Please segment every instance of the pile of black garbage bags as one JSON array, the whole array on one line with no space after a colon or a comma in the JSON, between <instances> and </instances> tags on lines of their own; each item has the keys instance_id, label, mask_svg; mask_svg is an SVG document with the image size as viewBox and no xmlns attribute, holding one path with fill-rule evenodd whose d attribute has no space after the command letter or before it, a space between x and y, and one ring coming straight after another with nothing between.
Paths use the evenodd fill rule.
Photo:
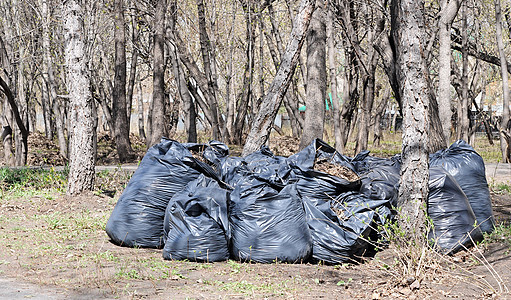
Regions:
<instances>
[{"instance_id":1,"label":"pile of black garbage bags","mask_svg":"<svg viewBox=\"0 0 511 300\"><path fill-rule=\"evenodd\" d=\"M231 157L225 144L214 141L207 144L183 144L173 140L163 139L160 143L149 149L118 201L106 226L106 232L115 244L130 247L163 248L163 259L214 262L231 258L241 261L266 263L279 262L319 262L334 264L358 261L362 256L374 254L375 248L386 242L383 228L395 218L400 175L400 156L387 159L370 156L367 151L350 158L342 155L323 141L317 139L308 147L289 157L276 156L266 147L245 157ZM482 232L492 232L494 225L491 201L482 158L466 142L458 141L449 148L432 154L430 158L430 191L427 209L435 227L428 233L432 245L444 253L453 253L482 239ZM336 168L334 172L322 171L315 166L323 161Z\"/></svg>"}]
</instances>

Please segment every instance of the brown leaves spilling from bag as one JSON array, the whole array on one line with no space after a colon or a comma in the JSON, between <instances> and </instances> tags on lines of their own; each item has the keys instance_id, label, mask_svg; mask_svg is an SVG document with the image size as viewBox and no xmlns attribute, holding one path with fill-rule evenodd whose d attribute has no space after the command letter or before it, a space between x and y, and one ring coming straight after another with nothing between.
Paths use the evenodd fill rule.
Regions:
<instances>
[{"instance_id":1,"label":"brown leaves spilling from bag","mask_svg":"<svg viewBox=\"0 0 511 300\"><path fill-rule=\"evenodd\" d=\"M339 177L348 181L353 182L359 180L360 178L355 172L346 167L329 162L327 159L319 159L315 161L314 169L318 171L326 173L333 176Z\"/></svg>"}]
</instances>

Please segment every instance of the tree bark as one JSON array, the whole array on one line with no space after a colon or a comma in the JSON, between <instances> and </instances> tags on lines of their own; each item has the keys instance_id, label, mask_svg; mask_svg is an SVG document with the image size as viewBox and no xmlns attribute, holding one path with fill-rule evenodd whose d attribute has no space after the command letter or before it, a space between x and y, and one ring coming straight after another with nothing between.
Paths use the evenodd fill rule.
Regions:
<instances>
[{"instance_id":1,"label":"tree bark","mask_svg":"<svg viewBox=\"0 0 511 300\"><path fill-rule=\"evenodd\" d=\"M382 117L384 114L386 109L389 102L390 94L390 89L385 89L385 91L380 102L375 111L372 117L373 138L373 147L379 147L380 145L381 140L383 136L382 129L381 125L380 125ZM380 90L381 90L381 87L376 88Z\"/></svg>"},{"instance_id":2,"label":"tree bark","mask_svg":"<svg viewBox=\"0 0 511 300\"><path fill-rule=\"evenodd\" d=\"M151 105L150 133L147 134L147 145L150 147L160 142L161 137L168 136L167 127L164 123L165 119L165 90L164 75L165 71L164 50L165 13L167 8L167 0L156 0L155 7L155 14L153 26L154 31L153 38L154 43L153 48L153 97Z\"/></svg>"},{"instance_id":3,"label":"tree bark","mask_svg":"<svg viewBox=\"0 0 511 300\"><path fill-rule=\"evenodd\" d=\"M206 21L204 7L204 0L197 0L199 30L201 51L204 67L204 72L207 79L207 88L209 95L207 98L208 104L211 110L212 120L211 126L212 126L213 139L218 140L222 140L221 129L221 123L218 109L217 94L218 88L212 70L214 64L210 42L206 29Z\"/></svg>"},{"instance_id":4,"label":"tree bark","mask_svg":"<svg viewBox=\"0 0 511 300\"><path fill-rule=\"evenodd\" d=\"M57 83L54 72L54 63L51 52L51 41L50 24L51 17L50 10L48 6L48 0L42 0L42 16L44 20L42 23L43 34L42 35L43 65L43 70L42 75L48 90L48 109L50 116L52 111L55 118L54 123L57 136L60 153L63 157L68 158L68 146L64 131L63 118L59 107L62 105L57 97Z\"/></svg>"},{"instance_id":5,"label":"tree bark","mask_svg":"<svg viewBox=\"0 0 511 300\"><path fill-rule=\"evenodd\" d=\"M298 14L296 15L294 24L286 50L282 57L279 69L269 88L267 93L262 101L261 108L252 125L245 144L242 155L245 156L257 150L268 141L270 132L280 105L288 87L300 54L301 47L304 41L313 11L315 4L315 0L301 0Z\"/></svg>"},{"instance_id":6,"label":"tree bark","mask_svg":"<svg viewBox=\"0 0 511 300\"><path fill-rule=\"evenodd\" d=\"M428 146L429 116L427 112L429 105L429 86L426 78L427 70L424 55L424 0L392 0L392 20L391 29L396 42L397 58L397 74L400 84L400 93L403 104L403 136L401 177L398 200L398 205L401 209L398 220L406 242L420 245L426 243L426 203L428 195Z\"/></svg>"},{"instance_id":7,"label":"tree bark","mask_svg":"<svg viewBox=\"0 0 511 300\"><path fill-rule=\"evenodd\" d=\"M439 41L438 68L438 92L437 99L439 107L439 115L443 130L444 139L447 147L451 139L451 119L452 115L451 104L451 50L451 27L459 9L461 4L461 0L441 0L441 9L439 23L439 30L438 37Z\"/></svg>"},{"instance_id":8,"label":"tree bark","mask_svg":"<svg viewBox=\"0 0 511 300\"><path fill-rule=\"evenodd\" d=\"M328 57L328 62L330 85L330 89L332 97L332 114L334 126L335 146L336 150L340 152L343 150L340 145L342 144L342 136L343 134L340 130L340 121L339 98L337 92L337 77L335 57L335 44L333 14L331 5L328 5L327 9L326 28L327 41Z\"/></svg>"},{"instance_id":9,"label":"tree bark","mask_svg":"<svg viewBox=\"0 0 511 300\"><path fill-rule=\"evenodd\" d=\"M197 142L196 119L196 113L194 104L186 83L186 80L183 74L183 71L179 63L178 55L176 47L173 44L171 47L170 54L172 62L172 71L176 80L177 85L180 97L181 97L183 105L184 119L184 126L187 133L187 141L193 143ZM170 20L169 18L171 32L175 32L175 28L177 9L177 4L175 0L171 2L170 9ZM170 37L173 38L173 35Z\"/></svg>"},{"instance_id":10,"label":"tree bark","mask_svg":"<svg viewBox=\"0 0 511 300\"><path fill-rule=\"evenodd\" d=\"M469 101L468 62L468 52L467 48L468 40L468 33L467 10L467 1L463 1L462 6L462 43L463 47L462 54L462 93L460 101L460 106L458 112L458 131L457 140L461 139L468 142L469 140L469 121L470 123L469 108L470 108Z\"/></svg>"},{"instance_id":11,"label":"tree bark","mask_svg":"<svg viewBox=\"0 0 511 300\"><path fill-rule=\"evenodd\" d=\"M43 67L42 74L43 79L42 88L42 97L41 101L42 103L43 115L45 127L45 134L48 139L53 140L53 131L54 133L53 125L51 119L51 104L52 100L50 94L50 89L49 87L50 83L48 79L48 74L49 64L51 63L50 46L50 35L49 30L51 17L49 12L47 0L42 0L41 3L42 31L42 48L44 52L42 58L42 69Z\"/></svg>"},{"instance_id":12,"label":"tree bark","mask_svg":"<svg viewBox=\"0 0 511 300\"><path fill-rule=\"evenodd\" d=\"M233 131L234 127L236 104L235 97L231 97L232 92L233 66L234 61L233 56L235 46L235 42L232 40L236 18L236 14L232 14L232 19L230 29L229 28L228 41L229 49L228 54L228 58L226 75L224 76L225 80L225 92L226 114L226 121L224 125L224 132L225 134L224 139L228 141L232 140L234 133ZM233 1L233 6L232 10L236 12L237 1Z\"/></svg>"},{"instance_id":13,"label":"tree bark","mask_svg":"<svg viewBox=\"0 0 511 300\"><path fill-rule=\"evenodd\" d=\"M253 96L254 59L255 49L255 25L253 8L251 2L252 1L242 1L242 5L244 10L246 23L246 62L243 77L243 85L239 99L240 99L237 108L237 112L234 124L233 137L232 142L236 144L242 144L243 131L246 120L249 104Z\"/></svg>"},{"instance_id":14,"label":"tree bark","mask_svg":"<svg viewBox=\"0 0 511 300\"><path fill-rule=\"evenodd\" d=\"M507 69L506 55L504 51L504 47L502 33L502 16L501 9L500 0L495 0L496 26L496 34L497 44L499 52L501 65L501 70L503 93L503 107L502 120L500 126L500 143L502 154L502 160L505 164L511 162L511 145L508 137L511 136L509 101L508 67Z\"/></svg>"},{"instance_id":15,"label":"tree bark","mask_svg":"<svg viewBox=\"0 0 511 300\"><path fill-rule=\"evenodd\" d=\"M115 51L114 84L112 94L112 114L114 130L113 131L118 155L120 163L127 162L132 153L129 137L129 126L126 99L126 75L127 71L126 60L126 47L125 26L123 0L114 0L114 35Z\"/></svg>"},{"instance_id":16,"label":"tree bark","mask_svg":"<svg viewBox=\"0 0 511 300\"><path fill-rule=\"evenodd\" d=\"M143 95L142 80L140 80L140 75L138 75L138 79L137 80L139 84L138 91L137 107L138 111L138 125L139 137L144 140L146 140L145 129L144 116L143 99Z\"/></svg>"},{"instance_id":17,"label":"tree bark","mask_svg":"<svg viewBox=\"0 0 511 300\"><path fill-rule=\"evenodd\" d=\"M344 153L345 147L349 138L350 134L350 130L353 120L358 101L359 95L357 86L358 84L358 73L352 68L348 69L346 65L345 67L346 72L342 75L344 84L343 91L343 103L341 112L340 125L340 131L343 132L340 146L336 149L341 149L341 153ZM354 64L353 61L355 59L351 50L346 54L347 58L347 64Z\"/></svg>"},{"instance_id":18,"label":"tree bark","mask_svg":"<svg viewBox=\"0 0 511 300\"><path fill-rule=\"evenodd\" d=\"M94 148L93 141L94 137L93 102L92 96L90 92L90 76L88 72L88 59L86 55L86 49L84 33L84 13L82 8L75 0L68 0L63 2L63 14L65 37L65 59L67 74L69 96L70 100L70 166L67 193L70 195L75 195L87 190L92 190L94 185L95 170L94 161Z\"/></svg>"},{"instance_id":19,"label":"tree bark","mask_svg":"<svg viewBox=\"0 0 511 300\"><path fill-rule=\"evenodd\" d=\"M327 81L326 70L326 26L325 21L326 15L322 3L315 10L312 16L307 37L307 86L305 102L306 106L304 126L299 148L302 149L309 145L314 139L318 138L322 139L323 135L325 114L326 85Z\"/></svg>"},{"instance_id":20,"label":"tree bark","mask_svg":"<svg viewBox=\"0 0 511 300\"><path fill-rule=\"evenodd\" d=\"M293 79L287 91L283 101L290 120L293 134L294 137L299 138L301 134L304 125L304 121L298 110L298 94L296 85L297 79ZM275 47L269 34L265 36L276 71L279 67L281 58L283 56L284 52L282 41L279 29L276 23L274 10L271 1L268 6L269 17L271 24L271 35L275 40ZM277 51L274 50L276 46Z\"/></svg>"},{"instance_id":21,"label":"tree bark","mask_svg":"<svg viewBox=\"0 0 511 300\"><path fill-rule=\"evenodd\" d=\"M132 48L130 68L128 83L126 98L126 108L128 127L128 137L132 131L130 129L133 105L133 101L134 91L137 75L137 67L139 52L135 44L138 37L138 31L134 28L136 25L134 21L132 24Z\"/></svg>"}]
</instances>

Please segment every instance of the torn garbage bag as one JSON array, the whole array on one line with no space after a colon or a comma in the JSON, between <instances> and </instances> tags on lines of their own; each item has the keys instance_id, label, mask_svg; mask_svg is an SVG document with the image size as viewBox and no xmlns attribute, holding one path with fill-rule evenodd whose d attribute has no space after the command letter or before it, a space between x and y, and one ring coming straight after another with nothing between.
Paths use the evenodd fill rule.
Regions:
<instances>
[{"instance_id":1,"label":"torn garbage bag","mask_svg":"<svg viewBox=\"0 0 511 300\"><path fill-rule=\"evenodd\" d=\"M183 189L191 181L195 180L202 172L214 176L215 172L206 164L195 159L187 148L178 142L164 138L159 143L148 150L115 206L106 226L106 231L113 243L121 246L159 248L163 247L163 222L167 205L169 201L175 193Z\"/></svg>"},{"instance_id":2,"label":"torn garbage bag","mask_svg":"<svg viewBox=\"0 0 511 300\"><path fill-rule=\"evenodd\" d=\"M229 251L228 242L230 238L227 206L229 194L228 190L220 187L216 180L201 175L198 179L189 183L185 189L175 194L168 204L165 214L164 226L165 238L165 245L163 249L163 258L170 260L185 260L204 262L224 261L229 258Z\"/></svg>"},{"instance_id":3,"label":"torn garbage bag","mask_svg":"<svg viewBox=\"0 0 511 300\"><path fill-rule=\"evenodd\" d=\"M430 168L429 172L430 176L429 183L429 193L427 209L428 215L431 219L434 226L433 230L428 233L428 238L442 253L451 254L463 249L473 243L482 240L483 236L480 228L475 226L476 222L476 218L473 212L466 196L457 182L449 173L439 166L435 166Z\"/></svg>"},{"instance_id":4,"label":"torn garbage bag","mask_svg":"<svg viewBox=\"0 0 511 300\"><path fill-rule=\"evenodd\" d=\"M482 158L472 147L462 140L458 140L448 148L437 152L430 156L430 166L441 166L450 174L451 174L458 183L467 197L477 220L477 223L483 232L492 232L495 224L491 203L491 198L485 174L485 166Z\"/></svg>"},{"instance_id":5,"label":"torn garbage bag","mask_svg":"<svg viewBox=\"0 0 511 300\"><path fill-rule=\"evenodd\" d=\"M282 189L260 180L251 175L239 182L231 194L230 217L229 216L232 238L232 255L236 260L269 263L277 261L294 263L305 261L309 258L312 248L311 236L305 220L305 215L302 203L298 196L294 185L288 185Z\"/></svg>"}]
</instances>

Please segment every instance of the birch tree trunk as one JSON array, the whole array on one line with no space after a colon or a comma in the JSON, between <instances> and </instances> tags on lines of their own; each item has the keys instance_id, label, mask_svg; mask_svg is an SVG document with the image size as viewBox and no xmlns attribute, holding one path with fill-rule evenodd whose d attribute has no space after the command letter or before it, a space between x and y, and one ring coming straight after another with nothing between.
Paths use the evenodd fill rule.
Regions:
<instances>
[{"instance_id":1,"label":"birch tree trunk","mask_svg":"<svg viewBox=\"0 0 511 300\"><path fill-rule=\"evenodd\" d=\"M322 139L323 135L325 114L325 105L327 81L326 70L326 30L325 19L326 15L322 4L320 4L313 13L307 37L307 86L305 102L306 106L304 126L300 143L300 150L309 145L314 139L318 138Z\"/></svg>"},{"instance_id":2,"label":"birch tree trunk","mask_svg":"<svg viewBox=\"0 0 511 300\"><path fill-rule=\"evenodd\" d=\"M429 88L426 77L427 71L423 55L424 51L424 0L392 0L392 29L397 51L397 74L400 84L399 91L401 96L403 108L403 133L401 177L398 201L398 206L401 210L398 220L407 241L419 244L425 243L426 205L428 194L428 142L429 120L428 114L429 100Z\"/></svg>"},{"instance_id":3,"label":"birch tree trunk","mask_svg":"<svg viewBox=\"0 0 511 300\"><path fill-rule=\"evenodd\" d=\"M301 48L303 44L315 5L315 0L301 0L299 9L295 19L294 24L286 50L282 57L280 66L262 102L260 111L253 122L244 147L242 155L245 156L257 150L268 141L269 135L280 105L289 85L299 58Z\"/></svg>"},{"instance_id":4,"label":"birch tree trunk","mask_svg":"<svg viewBox=\"0 0 511 300\"><path fill-rule=\"evenodd\" d=\"M65 38L65 60L67 75L67 90L69 91L70 109L69 120L70 118L70 125L69 129L70 133L70 166L67 193L70 195L78 194L84 191L93 189L95 172L94 159L94 150L93 139L94 135L93 104L93 99L90 90L90 76L88 69L88 59L86 53L86 46L84 42L84 14L83 9L77 1L72 0L68 0L63 2L63 14Z\"/></svg>"},{"instance_id":5,"label":"birch tree trunk","mask_svg":"<svg viewBox=\"0 0 511 300\"><path fill-rule=\"evenodd\" d=\"M509 93L508 74L508 70L502 35L502 17L500 0L495 0L496 26L496 34L497 44L499 52L501 64L501 70L503 93L503 107L502 120L500 126L500 142L502 154L502 161L505 163L511 162L511 130L510 126Z\"/></svg>"}]
</instances>

